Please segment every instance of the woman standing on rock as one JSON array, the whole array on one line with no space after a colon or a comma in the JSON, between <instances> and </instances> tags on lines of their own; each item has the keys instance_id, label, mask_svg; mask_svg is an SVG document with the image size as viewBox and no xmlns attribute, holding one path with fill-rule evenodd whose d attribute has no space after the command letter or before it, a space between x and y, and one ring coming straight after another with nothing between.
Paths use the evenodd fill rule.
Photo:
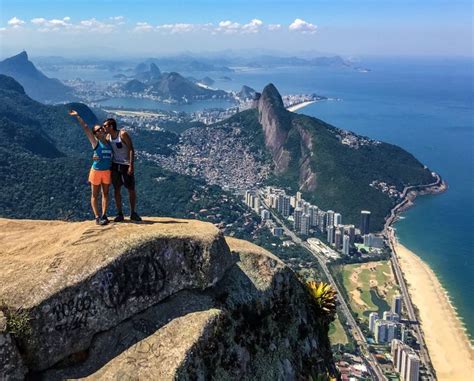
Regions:
<instances>
[{"instance_id":1,"label":"woman standing on rock","mask_svg":"<svg viewBox=\"0 0 474 381\"><path fill-rule=\"evenodd\" d=\"M108 199L109 187L111 183L112 148L106 137L106 133L104 127L100 125L95 125L91 131L80 115L74 110L70 110L68 115L75 116L82 127L86 135L94 150L93 163L89 175L89 181L91 184L91 204L95 217L96 225L105 225L109 223L107 216ZM98 199L100 191L102 189L102 215L99 214Z\"/></svg>"}]
</instances>

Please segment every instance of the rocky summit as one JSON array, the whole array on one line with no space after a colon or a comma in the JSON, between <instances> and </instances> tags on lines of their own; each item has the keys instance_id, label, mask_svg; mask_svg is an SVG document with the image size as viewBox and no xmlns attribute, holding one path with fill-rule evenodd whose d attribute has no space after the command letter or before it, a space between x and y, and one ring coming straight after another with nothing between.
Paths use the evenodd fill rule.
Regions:
<instances>
[{"instance_id":1,"label":"rocky summit","mask_svg":"<svg viewBox=\"0 0 474 381\"><path fill-rule=\"evenodd\" d=\"M143 380L238 379L281 380L306 379L310 376L326 378L335 372L327 334L328 321L316 311L305 288L291 270L269 252L245 241L225 237L211 224L198 221L167 218L145 218L141 224L124 223L98 227L91 222L73 222L0 219L0 261L0 379L14 380L28 378L50 380L78 379Z\"/></svg>"}]
</instances>

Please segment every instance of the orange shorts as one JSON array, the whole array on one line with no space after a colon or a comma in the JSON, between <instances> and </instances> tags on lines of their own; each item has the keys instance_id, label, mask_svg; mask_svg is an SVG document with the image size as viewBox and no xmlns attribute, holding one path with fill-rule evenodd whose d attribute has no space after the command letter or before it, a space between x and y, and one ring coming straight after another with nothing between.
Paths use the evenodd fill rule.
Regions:
<instances>
[{"instance_id":1,"label":"orange shorts","mask_svg":"<svg viewBox=\"0 0 474 381\"><path fill-rule=\"evenodd\" d=\"M92 168L91 168L88 179L91 184L96 185L107 184L111 184L111 170L96 170Z\"/></svg>"}]
</instances>

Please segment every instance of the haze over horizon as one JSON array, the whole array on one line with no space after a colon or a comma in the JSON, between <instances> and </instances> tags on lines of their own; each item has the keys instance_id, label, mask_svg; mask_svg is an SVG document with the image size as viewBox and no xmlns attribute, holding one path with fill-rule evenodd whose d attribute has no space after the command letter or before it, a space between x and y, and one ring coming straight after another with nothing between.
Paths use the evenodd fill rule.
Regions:
<instances>
[{"instance_id":1,"label":"haze over horizon","mask_svg":"<svg viewBox=\"0 0 474 381\"><path fill-rule=\"evenodd\" d=\"M33 56L46 55L116 57L154 56L186 52L247 51L280 51L290 55L305 52L362 56L373 55L460 56L473 57L472 26L472 7L470 2L462 0L450 1L387 1L382 5L372 1L341 1L336 4L326 1L275 1L261 0L257 2L246 0L228 2L224 5L212 0L194 2L187 0L166 4L143 0L135 1L132 8L129 1L76 1L72 4L62 1L2 0L0 17L0 56L4 58L16 54L23 49Z\"/></svg>"}]
</instances>

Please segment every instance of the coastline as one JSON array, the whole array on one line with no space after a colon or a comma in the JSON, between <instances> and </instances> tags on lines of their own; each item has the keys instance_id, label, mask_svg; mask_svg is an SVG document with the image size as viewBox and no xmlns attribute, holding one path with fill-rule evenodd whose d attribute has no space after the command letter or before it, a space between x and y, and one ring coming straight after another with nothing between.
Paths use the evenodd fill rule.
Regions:
<instances>
[{"instance_id":1,"label":"coastline","mask_svg":"<svg viewBox=\"0 0 474 381\"><path fill-rule=\"evenodd\" d=\"M291 112L295 112L311 104L316 103L316 101L305 101L289 107L286 109Z\"/></svg>"},{"instance_id":2,"label":"coastline","mask_svg":"<svg viewBox=\"0 0 474 381\"><path fill-rule=\"evenodd\" d=\"M393 225L399 218L401 213L414 205L414 201L418 195L433 194L438 194L447 190L448 186L438 174L434 173L437 182L425 185L406 187L402 193L403 198L392 210L385 224L384 233L390 244L393 253L392 263L401 287L408 294L409 300L404 303L410 320L419 320L419 327L414 328L420 337L421 356L432 365L436 373L436 378L440 380L460 380L467 379L474 370L474 350L467 332L455 308L449 299L449 295L429 265L413 252L401 244L396 236Z\"/></svg>"},{"instance_id":3,"label":"coastline","mask_svg":"<svg viewBox=\"0 0 474 381\"><path fill-rule=\"evenodd\" d=\"M460 380L467 379L474 373L474 351L467 334L458 315L449 299L448 295L433 271L425 262L414 253L395 240L394 249L404 277L408 285L408 291L413 303L417 308L417 312L432 364L436 372L437 380Z\"/></svg>"}]
</instances>

